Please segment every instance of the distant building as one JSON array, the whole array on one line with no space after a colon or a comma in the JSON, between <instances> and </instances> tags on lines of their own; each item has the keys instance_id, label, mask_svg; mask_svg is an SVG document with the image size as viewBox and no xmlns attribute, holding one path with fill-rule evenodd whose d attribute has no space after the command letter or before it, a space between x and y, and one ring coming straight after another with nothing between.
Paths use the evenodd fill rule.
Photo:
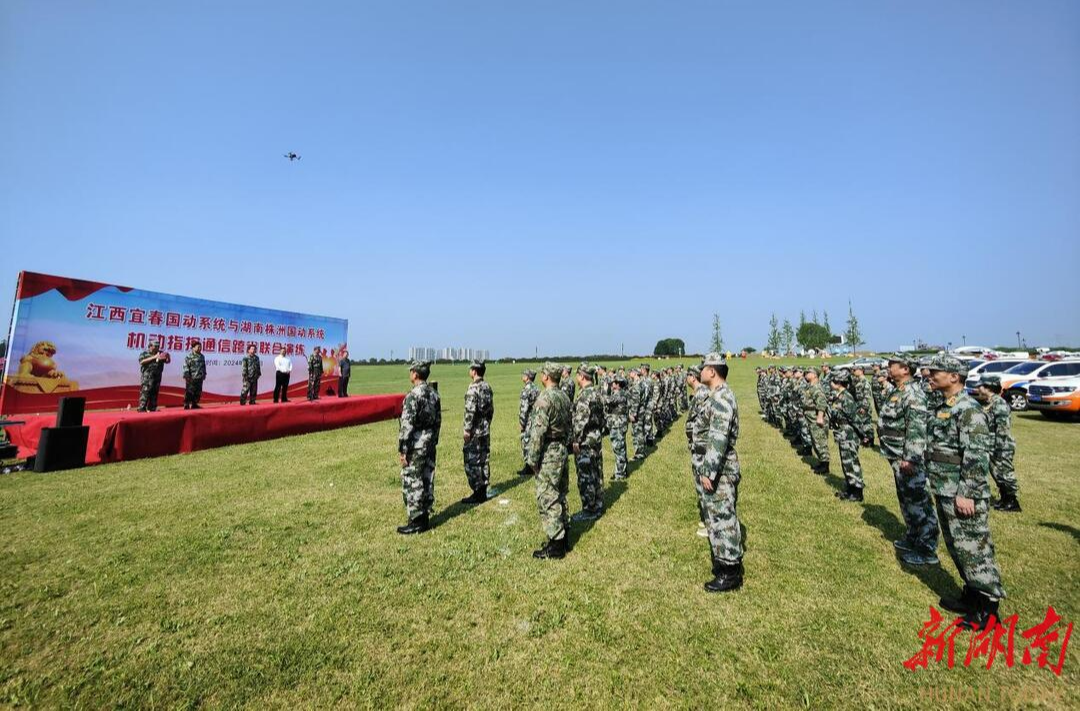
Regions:
<instances>
[{"instance_id":1,"label":"distant building","mask_svg":"<svg viewBox=\"0 0 1080 711\"><path fill-rule=\"evenodd\" d=\"M485 349L478 349L462 347L447 347L440 349L428 347L410 347L409 352L409 360L441 361L470 361L474 359L490 360L490 352Z\"/></svg>"}]
</instances>

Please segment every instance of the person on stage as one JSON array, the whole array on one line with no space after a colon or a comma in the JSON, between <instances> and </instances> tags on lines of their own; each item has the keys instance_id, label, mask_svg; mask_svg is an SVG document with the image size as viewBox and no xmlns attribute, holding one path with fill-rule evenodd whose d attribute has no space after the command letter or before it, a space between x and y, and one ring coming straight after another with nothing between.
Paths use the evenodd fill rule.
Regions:
<instances>
[{"instance_id":1,"label":"person on stage","mask_svg":"<svg viewBox=\"0 0 1080 711\"><path fill-rule=\"evenodd\" d=\"M156 411L159 390L163 371L165 364L171 361L170 354L160 351L160 343L156 341L149 344L148 350L141 352L138 358L140 366L141 381L140 386L140 396L138 408L138 412Z\"/></svg>"},{"instance_id":2,"label":"person on stage","mask_svg":"<svg viewBox=\"0 0 1080 711\"><path fill-rule=\"evenodd\" d=\"M247 354L242 361L242 389L240 399L240 405L248 404L255 405L258 387L258 380L261 375L261 362L259 357L256 352L256 346L252 344L247 347Z\"/></svg>"},{"instance_id":3,"label":"person on stage","mask_svg":"<svg viewBox=\"0 0 1080 711\"><path fill-rule=\"evenodd\" d=\"M349 360L349 355L347 350L341 350L339 361L340 375L338 393L338 397L348 397L348 386L351 373L351 363Z\"/></svg>"},{"instance_id":4,"label":"person on stage","mask_svg":"<svg viewBox=\"0 0 1080 711\"><path fill-rule=\"evenodd\" d=\"M280 403L288 403L287 391L291 377L292 365L291 359L287 355L283 349L274 359L275 371L275 387L273 393L273 403Z\"/></svg>"}]
</instances>

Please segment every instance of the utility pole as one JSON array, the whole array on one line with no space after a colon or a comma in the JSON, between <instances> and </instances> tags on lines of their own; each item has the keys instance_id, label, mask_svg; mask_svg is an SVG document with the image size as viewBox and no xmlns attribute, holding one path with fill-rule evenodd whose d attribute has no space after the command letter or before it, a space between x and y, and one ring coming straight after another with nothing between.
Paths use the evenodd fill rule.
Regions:
<instances>
[{"instance_id":1,"label":"utility pole","mask_svg":"<svg viewBox=\"0 0 1080 711\"><path fill-rule=\"evenodd\" d=\"M620 353L622 357L625 357L625 354L624 343L620 343Z\"/></svg>"},{"instance_id":2,"label":"utility pole","mask_svg":"<svg viewBox=\"0 0 1080 711\"><path fill-rule=\"evenodd\" d=\"M1020 331L1017 331L1016 333L1018 341L1018 348L1022 348L1021 335Z\"/></svg>"},{"instance_id":3,"label":"utility pole","mask_svg":"<svg viewBox=\"0 0 1080 711\"><path fill-rule=\"evenodd\" d=\"M966 335L962 335L962 337L963 345L966 346Z\"/></svg>"}]
</instances>

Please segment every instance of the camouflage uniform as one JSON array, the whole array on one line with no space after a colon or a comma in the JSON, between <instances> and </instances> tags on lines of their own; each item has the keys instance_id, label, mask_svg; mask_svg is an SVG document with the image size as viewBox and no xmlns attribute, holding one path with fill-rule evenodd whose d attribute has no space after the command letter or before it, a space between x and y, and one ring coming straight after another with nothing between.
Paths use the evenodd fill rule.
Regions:
<instances>
[{"instance_id":1,"label":"camouflage uniform","mask_svg":"<svg viewBox=\"0 0 1080 711\"><path fill-rule=\"evenodd\" d=\"M929 484L935 495L938 516L945 544L966 587L994 601L1006 597L997 563L988 524L990 451L991 437L985 412L972 397L962 390L949 398L943 397L929 419L927 452ZM931 364L931 369L957 373L964 377L968 369L952 356L937 356ZM957 497L975 500L975 513L969 518L960 518L955 507Z\"/></svg>"},{"instance_id":2,"label":"camouflage uniform","mask_svg":"<svg viewBox=\"0 0 1080 711\"><path fill-rule=\"evenodd\" d=\"M532 377L524 386L519 399L519 425L521 432L520 436L523 460L527 457L533 408L540 392L534 381L535 377L535 371L527 370L524 374Z\"/></svg>"},{"instance_id":3,"label":"camouflage uniform","mask_svg":"<svg viewBox=\"0 0 1080 711\"><path fill-rule=\"evenodd\" d=\"M140 363L140 395L138 411L156 411L157 403L163 370L165 365L164 361L156 360L146 363L140 362L156 354L148 349L139 354L138 359Z\"/></svg>"},{"instance_id":4,"label":"camouflage uniform","mask_svg":"<svg viewBox=\"0 0 1080 711\"><path fill-rule=\"evenodd\" d=\"M906 525L906 533L897 545L930 557L937 548L938 524L927 488L925 463L927 412L924 392L919 384L908 380L893 389L883 402L878 427L881 454L888 460L893 472L900 510ZM901 467L901 462L909 462L912 468L906 474Z\"/></svg>"},{"instance_id":5,"label":"camouflage uniform","mask_svg":"<svg viewBox=\"0 0 1080 711\"><path fill-rule=\"evenodd\" d=\"M470 437L464 441L463 448L464 467L469 485L473 492L485 493L490 481L490 428L494 413L493 394L491 386L480 376L470 384L465 395L463 422L463 432Z\"/></svg>"},{"instance_id":6,"label":"camouflage uniform","mask_svg":"<svg viewBox=\"0 0 1080 711\"><path fill-rule=\"evenodd\" d=\"M308 379L307 400L314 400L318 399L323 371L323 366L321 354L313 353L308 357Z\"/></svg>"},{"instance_id":7,"label":"camouflage uniform","mask_svg":"<svg viewBox=\"0 0 1080 711\"><path fill-rule=\"evenodd\" d=\"M691 472L693 484L698 497L699 516L703 524L706 520L703 504L706 493L703 488L699 476L700 468L694 454L695 443L701 443L701 446L707 446L707 432L704 428L704 409L709 406L710 391L705 385L698 383L689 404L685 427L689 450L691 454ZM700 370L695 374L700 378Z\"/></svg>"},{"instance_id":8,"label":"camouflage uniform","mask_svg":"<svg viewBox=\"0 0 1080 711\"><path fill-rule=\"evenodd\" d=\"M567 396L571 403L574 403L576 386L575 384L569 368L564 368L559 383L559 387Z\"/></svg>"},{"instance_id":9,"label":"camouflage uniform","mask_svg":"<svg viewBox=\"0 0 1080 711\"><path fill-rule=\"evenodd\" d=\"M646 402L646 426L647 437L646 441L647 445L651 445L655 444L658 429L657 424L658 408L660 384L658 378L651 374L646 380L648 387L648 396Z\"/></svg>"},{"instance_id":10,"label":"camouflage uniform","mask_svg":"<svg viewBox=\"0 0 1080 711\"><path fill-rule=\"evenodd\" d=\"M841 498L861 500L864 482L859 455L860 444L862 437L859 409L854 397L849 388L845 387L834 391L830 413L834 430L834 436L839 450L842 469L845 478L846 488L842 495L838 494ZM838 371L833 375L833 382L843 385L851 382L851 378L845 373Z\"/></svg>"},{"instance_id":11,"label":"camouflage uniform","mask_svg":"<svg viewBox=\"0 0 1080 711\"><path fill-rule=\"evenodd\" d=\"M628 394L629 408L629 413L632 419L632 437L634 449L634 460L644 460L648 439L647 408L648 390L647 379L640 375L632 383Z\"/></svg>"},{"instance_id":12,"label":"camouflage uniform","mask_svg":"<svg viewBox=\"0 0 1080 711\"><path fill-rule=\"evenodd\" d=\"M701 489L701 506L705 515L711 551L714 562L729 566L740 565L744 554L741 526L736 511L741 473L736 448L739 431L738 408L734 394L725 383L709 393L696 420L692 459L695 476L708 478L712 481L714 489L712 493Z\"/></svg>"},{"instance_id":13,"label":"camouflage uniform","mask_svg":"<svg viewBox=\"0 0 1080 711\"><path fill-rule=\"evenodd\" d=\"M851 376L851 394L856 404L856 413L857 417L856 428L859 432L861 442L866 442L870 444L873 437L873 404L870 385L863 376L859 376L852 371Z\"/></svg>"},{"instance_id":14,"label":"camouflage uniform","mask_svg":"<svg viewBox=\"0 0 1080 711\"><path fill-rule=\"evenodd\" d=\"M257 390L258 386L257 383L258 379L261 375L261 362L257 354L248 354L242 360L242 388L240 398L240 404L245 405L249 400L252 405L256 403Z\"/></svg>"},{"instance_id":15,"label":"camouflage uniform","mask_svg":"<svg viewBox=\"0 0 1080 711\"><path fill-rule=\"evenodd\" d=\"M561 371L545 365L545 373L557 380L554 385L541 391L533 408L526 463L536 474L536 496L542 527L549 540L565 539L567 529L568 455L571 432L571 404L564 391L559 388L557 379L561 376Z\"/></svg>"},{"instance_id":16,"label":"camouflage uniform","mask_svg":"<svg viewBox=\"0 0 1080 711\"><path fill-rule=\"evenodd\" d=\"M614 457L614 479L625 479L627 475L627 444L626 439L629 420L628 400L626 392L627 382L625 378L616 378L614 382L620 385L618 389L613 388L604 400L604 406L607 428Z\"/></svg>"},{"instance_id":17,"label":"camouflage uniform","mask_svg":"<svg viewBox=\"0 0 1080 711\"><path fill-rule=\"evenodd\" d=\"M182 371L182 375L185 382L185 392L184 403L185 409L198 406L202 394L203 384L206 377L206 364L204 354L193 350L186 356Z\"/></svg>"},{"instance_id":18,"label":"camouflage uniform","mask_svg":"<svg viewBox=\"0 0 1080 711\"><path fill-rule=\"evenodd\" d=\"M992 440L990 455L990 473L998 487L1002 498L1016 497L1020 488L1014 470L1015 441L1011 434L1011 410L1007 402L999 394L991 394L990 400L983 407L987 418Z\"/></svg>"},{"instance_id":19,"label":"camouflage uniform","mask_svg":"<svg viewBox=\"0 0 1080 711\"><path fill-rule=\"evenodd\" d=\"M604 422L604 412L601 393L590 381L580 392L574 406L572 422L578 487L584 513L595 516L603 514L603 481L602 442ZM593 378L595 371L590 368L584 372Z\"/></svg>"},{"instance_id":20,"label":"camouflage uniform","mask_svg":"<svg viewBox=\"0 0 1080 711\"><path fill-rule=\"evenodd\" d=\"M811 448L820 468L827 470L830 463L830 454L828 442L828 426L829 402L825 392L819 383L813 383L806 382L801 393L801 407L804 421L808 431ZM824 424L819 425L817 421L818 413L822 413Z\"/></svg>"},{"instance_id":21,"label":"camouflage uniform","mask_svg":"<svg viewBox=\"0 0 1080 711\"><path fill-rule=\"evenodd\" d=\"M419 381L404 398L399 428L398 451L407 458L401 472L403 498L409 522L428 518L435 508L434 479L436 467L436 454L441 424L441 402L438 392L425 381Z\"/></svg>"}]
</instances>

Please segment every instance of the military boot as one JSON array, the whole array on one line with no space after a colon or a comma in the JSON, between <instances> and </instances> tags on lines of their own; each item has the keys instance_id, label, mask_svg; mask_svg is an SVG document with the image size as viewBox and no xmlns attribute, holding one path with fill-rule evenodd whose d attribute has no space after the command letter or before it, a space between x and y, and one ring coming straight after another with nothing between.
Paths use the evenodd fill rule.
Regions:
<instances>
[{"instance_id":1,"label":"military boot","mask_svg":"<svg viewBox=\"0 0 1080 711\"><path fill-rule=\"evenodd\" d=\"M1008 494L1004 494L994 507L996 509L1003 512L1021 512L1022 509L1015 493Z\"/></svg>"},{"instance_id":2,"label":"military boot","mask_svg":"<svg viewBox=\"0 0 1080 711\"><path fill-rule=\"evenodd\" d=\"M568 550L567 538L565 537L553 540L549 539L542 548L533 552L533 557L539 559L560 559L564 558Z\"/></svg>"},{"instance_id":3,"label":"military boot","mask_svg":"<svg viewBox=\"0 0 1080 711\"><path fill-rule=\"evenodd\" d=\"M430 529L429 519L427 514L422 514L405 525L397 528L398 534L407 535L421 533Z\"/></svg>"},{"instance_id":4,"label":"military boot","mask_svg":"<svg viewBox=\"0 0 1080 711\"><path fill-rule=\"evenodd\" d=\"M854 502L863 502L864 500L863 487L856 487L852 486L849 490L848 495L843 499Z\"/></svg>"},{"instance_id":5,"label":"military boot","mask_svg":"<svg viewBox=\"0 0 1080 711\"><path fill-rule=\"evenodd\" d=\"M704 589L708 592L723 592L737 589L742 586L743 580L743 567L741 563L733 565L730 565L714 561L714 579L704 584Z\"/></svg>"},{"instance_id":6,"label":"military boot","mask_svg":"<svg viewBox=\"0 0 1080 711\"><path fill-rule=\"evenodd\" d=\"M975 630L984 629L992 616L997 619L999 607L999 601L991 599L982 594L973 591L971 605L960 623L960 627Z\"/></svg>"},{"instance_id":7,"label":"military boot","mask_svg":"<svg viewBox=\"0 0 1080 711\"><path fill-rule=\"evenodd\" d=\"M834 492L834 496L839 499L844 500L849 500L852 494L852 490L849 484L845 481L843 490L838 491Z\"/></svg>"},{"instance_id":8,"label":"military boot","mask_svg":"<svg viewBox=\"0 0 1080 711\"><path fill-rule=\"evenodd\" d=\"M830 470L830 463L826 461L827 462L819 462L812 467L812 471L817 474L824 475L829 474Z\"/></svg>"},{"instance_id":9,"label":"military boot","mask_svg":"<svg viewBox=\"0 0 1080 711\"><path fill-rule=\"evenodd\" d=\"M480 504L487 501L487 487L485 486L477 489L469 496L461 499L459 503L470 504Z\"/></svg>"},{"instance_id":10,"label":"military boot","mask_svg":"<svg viewBox=\"0 0 1080 711\"><path fill-rule=\"evenodd\" d=\"M974 591L965 584L959 597L942 597L939 601L939 606L948 611L962 615L968 613L973 605Z\"/></svg>"}]
</instances>

